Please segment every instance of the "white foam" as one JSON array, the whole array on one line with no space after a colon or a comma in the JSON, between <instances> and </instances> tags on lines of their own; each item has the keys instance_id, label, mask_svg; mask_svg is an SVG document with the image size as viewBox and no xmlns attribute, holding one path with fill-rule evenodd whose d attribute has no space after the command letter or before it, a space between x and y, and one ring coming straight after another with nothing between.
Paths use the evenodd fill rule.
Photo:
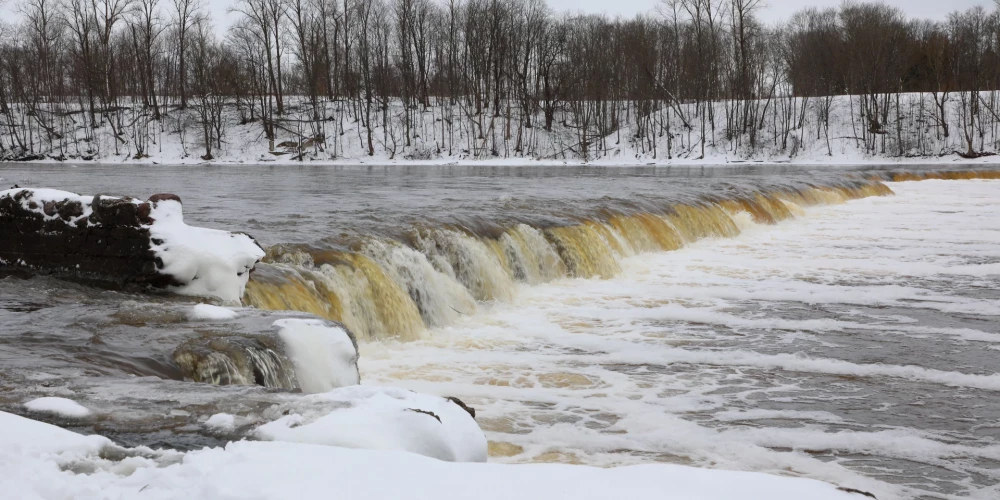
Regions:
<instances>
[{"instance_id":1,"label":"white foam","mask_svg":"<svg viewBox=\"0 0 1000 500\"><path fill-rule=\"evenodd\" d=\"M827 423L839 423L844 422L843 418L828 412L822 411L773 410L757 409L749 409L747 410L733 410L717 412L713 414L713 418L717 420L726 422L775 419L803 420Z\"/></svg>"},{"instance_id":2,"label":"white foam","mask_svg":"<svg viewBox=\"0 0 1000 500\"><path fill-rule=\"evenodd\" d=\"M609 362L648 365L670 364L677 363L716 366L739 366L763 369L779 369L788 371L869 377L893 377L917 381L925 381L955 387L974 388L1000 392L1000 374L988 375L967 374L959 372L938 370L909 365L861 364L834 359L812 358L802 354L761 354L748 351L697 351L682 349L667 349L651 353L646 353L635 350L610 354L601 358Z\"/></svg>"},{"instance_id":3,"label":"white foam","mask_svg":"<svg viewBox=\"0 0 1000 500\"><path fill-rule=\"evenodd\" d=\"M25 403L24 407L30 411L41 413L47 413L67 418L84 418L89 416L93 413L89 409L72 400L59 397L42 397Z\"/></svg>"},{"instance_id":4,"label":"white foam","mask_svg":"<svg viewBox=\"0 0 1000 500\"><path fill-rule=\"evenodd\" d=\"M1000 391L1000 380L982 349L1000 343L1000 301L995 296L1000 258L1000 182L894 183L898 196L858 200L831 207L808 207L804 217L772 226L748 226L738 238L700 241L675 252L645 254L622 261L623 274L610 280L565 279L519 289L511 304L495 304L446 328L433 329L422 342L362 344L365 380L424 392L456 395L477 408L488 439L521 447L511 457L497 455L490 460L519 463L536 460L570 461L605 466L675 460L704 466L800 474L870 491L882 499L928 496L993 498L999 474L976 461L998 455L997 446L957 420L982 414L964 401L990 401L981 391ZM927 472L923 479L913 479L910 466Z\"/></svg>"},{"instance_id":5,"label":"white foam","mask_svg":"<svg viewBox=\"0 0 1000 500\"><path fill-rule=\"evenodd\" d=\"M286 352L293 364L300 387L305 393L317 393L360 383L360 379L357 364L358 353L348 334L344 329L321 320L288 318L273 322L278 331L278 335L285 344Z\"/></svg>"}]
</instances>

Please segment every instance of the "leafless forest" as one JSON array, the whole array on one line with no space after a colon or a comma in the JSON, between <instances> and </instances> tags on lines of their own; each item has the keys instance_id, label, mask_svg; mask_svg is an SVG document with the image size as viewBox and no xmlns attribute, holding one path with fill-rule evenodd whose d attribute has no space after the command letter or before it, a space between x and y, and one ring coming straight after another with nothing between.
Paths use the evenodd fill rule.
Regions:
<instances>
[{"instance_id":1,"label":"leafless forest","mask_svg":"<svg viewBox=\"0 0 1000 500\"><path fill-rule=\"evenodd\" d=\"M836 143L870 156L982 156L998 150L1000 134L1000 12L979 8L953 14L941 22L908 18L903 11L877 3L849 3L832 10L805 9L776 26L761 23L762 0L666 0L644 15L630 19L554 13L540 0L235 0L236 23L221 34L199 0L23 0L12 5L22 20L0 32L0 158L9 160L133 158L257 158L268 155L299 159L378 158L600 158L612 151L642 159L705 158L707 150L751 159L765 152L792 157L807 149L833 157Z\"/></svg>"}]
</instances>

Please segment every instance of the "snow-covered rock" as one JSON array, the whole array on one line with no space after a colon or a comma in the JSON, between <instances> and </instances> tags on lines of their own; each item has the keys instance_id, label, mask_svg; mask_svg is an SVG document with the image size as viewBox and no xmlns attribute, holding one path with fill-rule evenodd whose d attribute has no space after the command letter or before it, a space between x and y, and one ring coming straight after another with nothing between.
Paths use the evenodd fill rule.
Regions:
<instances>
[{"instance_id":1,"label":"snow-covered rock","mask_svg":"<svg viewBox=\"0 0 1000 500\"><path fill-rule=\"evenodd\" d=\"M92 412L87 408L72 400L59 397L43 397L35 399L24 404L24 407L31 412L42 413L46 413L66 418L84 418L90 416Z\"/></svg>"},{"instance_id":2,"label":"snow-covered rock","mask_svg":"<svg viewBox=\"0 0 1000 500\"><path fill-rule=\"evenodd\" d=\"M225 433L234 431L236 426L235 421L235 416L227 413L219 413L210 417L205 423L205 427L217 432Z\"/></svg>"},{"instance_id":3,"label":"snow-covered rock","mask_svg":"<svg viewBox=\"0 0 1000 500\"><path fill-rule=\"evenodd\" d=\"M182 205L178 199L167 198L153 201L150 216L153 222L147 227L153 243L152 250L162 263L160 272L176 279L182 285L171 288L176 292L187 295L215 297L230 303L239 303L254 265L264 257L264 251L251 237L246 234L189 226L183 221Z\"/></svg>"},{"instance_id":4,"label":"snow-covered rock","mask_svg":"<svg viewBox=\"0 0 1000 500\"><path fill-rule=\"evenodd\" d=\"M174 195L155 195L145 202L130 197L86 196L59 190L35 188L16 188L0 192L0 262L0 266L14 266L42 272L120 283L135 283L174 290L178 293L215 298L231 303L239 303L253 266L264 256L264 252L250 236L243 234L189 226L184 223L180 199Z\"/></svg>"},{"instance_id":5,"label":"snow-covered rock","mask_svg":"<svg viewBox=\"0 0 1000 500\"><path fill-rule=\"evenodd\" d=\"M338 323L312 318L284 318L241 333L215 335L207 334L191 337L174 350L172 357L186 379L198 382L220 385L260 385L273 388L298 389L306 393L320 393L360 383L357 346L354 334ZM187 318L229 318L233 311L213 306L198 306L188 313Z\"/></svg>"},{"instance_id":6,"label":"snow-covered rock","mask_svg":"<svg viewBox=\"0 0 1000 500\"><path fill-rule=\"evenodd\" d=\"M307 393L317 393L329 391L336 388L360 384L360 377L357 364L358 352L356 339L348 329L334 323L317 319L308 319L288 318L273 322L284 345L286 354L292 361L300 388Z\"/></svg>"},{"instance_id":7,"label":"snow-covered rock","mask_svg":"<svg viewBox=\"0 0 1000 500\"><path fill-rule=\"evenodd\" d=\"M257 428L254 434L257 439L356 448L407 451L446 461L459 462L485 462L487 458L487 441L482 431L469 413L455 402L440 397L416 393L399 388L354 386L302 397L269 410L283 416Z\"/></svg>"},{"instance_id":8,"label":"snow-covered rock","mask_svg":"<svg viewBox=\"0 0 1000 500\"><path fill-rule=\"evenodd\" d=\"M187 316L190 321L224 321L238 318L239 314L231 309L207 304L198 304L191 309Z\"/></svg>"}]
</instances>

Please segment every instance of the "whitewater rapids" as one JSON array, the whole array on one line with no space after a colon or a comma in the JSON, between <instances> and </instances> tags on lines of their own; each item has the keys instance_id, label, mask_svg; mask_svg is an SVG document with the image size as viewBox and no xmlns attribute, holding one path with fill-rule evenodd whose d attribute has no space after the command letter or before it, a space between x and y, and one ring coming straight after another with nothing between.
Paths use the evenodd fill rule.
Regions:
<instances>
[{"instance_id":1,"label":"whitewater rapids","mask_svg":"<svg viewBox=\"0 0 1000 500\"><path fill-rule=\"evenodd\" d=\"M519 284L509 301L493 303L444 327L433 328L419 342L364 342L361 347L363 379L425 392L454 394L478 408L490 443L491 460L507 462L562 462L609 466L664 462L804 476L862 488L883 498L996 498L1000 486L1000 359L1000 181L932 181L891 183L895 197L870 197L838 205L810 207L800 216L769 227L738 216L740 236L704 239L676 251L644 254L621 261L621 273L606 280L560 278L545 284Z\"/></svg>"}]
</instances>

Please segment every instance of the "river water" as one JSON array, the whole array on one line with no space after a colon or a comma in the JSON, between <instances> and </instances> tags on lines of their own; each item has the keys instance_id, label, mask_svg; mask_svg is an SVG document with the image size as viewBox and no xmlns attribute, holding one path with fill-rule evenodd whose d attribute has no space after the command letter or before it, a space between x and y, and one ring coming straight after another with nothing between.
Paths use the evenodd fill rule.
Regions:
<instances>
[{"instance_id":1,"label":"river water","mask_svg":"<svg viewBox=\"0 0 1000 500\"><path fill-rule=\"evenodd\" d=\"M886 169L766 167L660 168L367 167L363 168L273 167L220 168L15 166L0 167L0 185L44 186L91 194L180 194L187 223L249 232L269 248L269 257L251 281L240 320L206 325L186 319L191 299L105 290L44 277L7 276L0 281L0 409L21 413L20 403L41 395L68 396L98 411L95 422L54 422L85 432L100 432L126 444L187 448L218 444L239 436L204 433L199 423L221 410L247 419L294 395L278 389L186 383L170 354L192 336L256 333L289 308L342 321L360 335L362 383L393 385L460 398L476 408L494 461L579 463L604 466L665 462L813 477L872 492L883 498L995 498L1000 495L1000 322L1000 181L971 180L876 183Z\"/></svg>"}]
</instances>

